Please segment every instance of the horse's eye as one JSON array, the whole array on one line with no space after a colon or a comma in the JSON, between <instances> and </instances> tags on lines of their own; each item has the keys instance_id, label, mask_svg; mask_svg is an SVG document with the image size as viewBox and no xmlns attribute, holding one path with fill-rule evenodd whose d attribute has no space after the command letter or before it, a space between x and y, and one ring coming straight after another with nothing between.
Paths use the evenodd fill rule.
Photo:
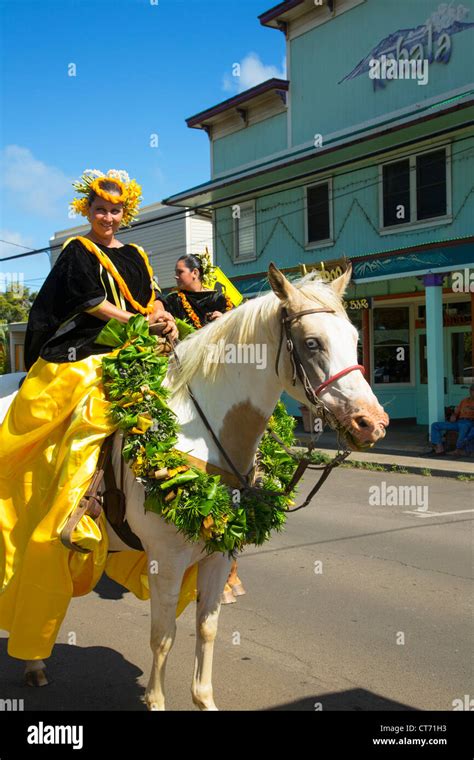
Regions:
<instances>
[{"instance_id":1,"label":"horse's eye","mask_svg":"<svg viewBox=\"0 0 474 760\"><path fill-rule=\"evenodd\" d=\"M321 349L321 345L319 341L315 338L309 338L305 340L305 344L308 349L314 351L319 350Z\"/></svg>"}]
</instances>

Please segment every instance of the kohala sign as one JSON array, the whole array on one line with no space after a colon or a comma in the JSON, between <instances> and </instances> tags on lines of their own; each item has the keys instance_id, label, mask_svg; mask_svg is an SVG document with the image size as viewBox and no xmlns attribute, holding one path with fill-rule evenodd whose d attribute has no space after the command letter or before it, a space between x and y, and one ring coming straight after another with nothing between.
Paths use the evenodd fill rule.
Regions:
<instances>
[{"instance_id":1,"label":"kohala sign","mask_svg":"<svg viewBox=\"0 0 474 760\"><path fill-rule=\"evenodd\" d=\"M344 77L339 83L352 79L367 73L372 78L375 90L386 87L386 80L397 78L398 68L397 64L401 61L426 61L426 67L434 62L447 64L451 57L453 35L474 27L474 23L464 21L470 10L461 4L457 5L442 3L422 25L409 29L399 30L387 36L370 51L349 74ZM380 76L374 76L374 70L378 62L380 69ZM383 76L382 67L385 67L386 76Z\"/></svg>"}]
</instances>

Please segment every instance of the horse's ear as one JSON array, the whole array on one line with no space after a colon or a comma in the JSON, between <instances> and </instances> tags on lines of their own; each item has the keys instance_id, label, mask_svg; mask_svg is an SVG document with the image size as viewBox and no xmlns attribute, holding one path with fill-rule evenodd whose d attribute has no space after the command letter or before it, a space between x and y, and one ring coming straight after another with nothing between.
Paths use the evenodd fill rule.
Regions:
<instances>
[{"instance_id":1,"label":"horse's ear","mask_svg":"<svg viewBox=\"0 0 474 760\"><path fill-rule=\"evenodd\" d=\"M349 263L346 270L342 275L331 282L331 286L338 295L342 297L346 291L351 279L352 273L352 265Z\"/></svg>"},{"instance_id":2,"label":"horse's ear","mask_svg":"<svg viewBox=\"0 0 474 760\"><path fill-rule=\"evenodd\" d=\"M293 296L297 294L296 288L291 284L280 270L276 266L272 261L269 265L268 274L268 278L272 289L281 301L287 301Z\"/></svg>"}]
</instances>

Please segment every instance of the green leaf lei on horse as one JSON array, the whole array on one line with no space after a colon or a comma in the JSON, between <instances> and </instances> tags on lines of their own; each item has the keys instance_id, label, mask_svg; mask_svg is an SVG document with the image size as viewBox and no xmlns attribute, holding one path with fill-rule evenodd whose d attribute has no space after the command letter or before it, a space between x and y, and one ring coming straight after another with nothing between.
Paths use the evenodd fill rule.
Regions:
<instances>
[{"instance_id":1,"label":"green leaf lei on horse","mask_svg":"<svg viewBox=\"0 0 474 760\"><path fill-rule=\"evenodd\" d=\"M123 456L145 489L145 509L155 512L171 523L191 541L204 540L207 553L226 552L234 555L247 544L260 545L269 538L272 530L281 531L286 521L286 511L293 495L287 496L273 495L265 500L260 494L232 489L222 483L219 475L209 475L188 464L186 454L175 450L179 428L175 413L165 403L171 392L162 385L167 372L169 359L163 352L166 341L149 334L149 325L142 315L135 315L125 325L112 318L95 341L103 345L123 348L113 357L104 357L102 364L102 378L107 398L111 402L110 413L114 424L125 431ZM264 433L257 452L258 476L260 488L272 490L284 489L291 479L296 467L295 462L272 437ZM268 425L288 447L294 443L294 418L288 415L282 403L278 402ZM181 338L195 330L180 320L176 320Z\"/></svg>"}]
</instances>

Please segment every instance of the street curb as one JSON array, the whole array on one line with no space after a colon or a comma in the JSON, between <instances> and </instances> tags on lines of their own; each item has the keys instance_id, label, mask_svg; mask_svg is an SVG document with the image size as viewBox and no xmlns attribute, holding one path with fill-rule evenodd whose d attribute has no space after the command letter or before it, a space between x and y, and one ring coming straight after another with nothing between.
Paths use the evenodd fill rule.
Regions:
<instances>
[{"instance_id":1,"label":"street curb","mask_svg":"<svg viewBox=\"0 0 474 760\"><path fill-rule=\"evenodd\" d=\"M428 466L406 465L399 465L394 463L396 467L401 467L408 472L400 472L400 470L393 470L390 466L384 463L374 461L373 464L384 468L385 473L400 474L416 474L425 477L441 477L459 479L459 476L474 477L474 473L463 471L458 471L434 469ZM370 468L358 467L356 463L360 462L362 460L354 460L348 459L344 461L354 469L370 471ZM423 474L422 470L430 470L429 474ZM376 470L375 472L383 472L380 470ZM467 483L471 481L463 481Z\"/></svg>"},{"instance_id":2,"label":"street curb","mask_svg":"<svg viewBox=\"0 0 474 760\"><path fill-rule=\"evenodd\" d=\"M474 477L474 463L466 463L471 466L464 469L444 469L431 466L431 463L435 464L435 460L428 458L419 464L409 464L404 462L402 457L395 455L391 462L381 461L375 454L373 459L359 458L356 453L355 456L350 456L344 461L344 465L348 465L353 469L377 472L382 472L382 470L371 470L371 467L366 465L372 465L384 468L383 471L387 473L398 474L415 474L425 477L441 477L459 479L459 476ZM333 449L321 449L316 446L314 450L333 458L337 451ZM306 448L303 443L300 439L298 442L301 448ZM426 475L421 471L429 469L430 473ZM399 468L403 468L404 472L400 472ZM388 454L383 456L391 456ZM398 469L391 469L394 467Z\"/></svg>"}]
</instances>

